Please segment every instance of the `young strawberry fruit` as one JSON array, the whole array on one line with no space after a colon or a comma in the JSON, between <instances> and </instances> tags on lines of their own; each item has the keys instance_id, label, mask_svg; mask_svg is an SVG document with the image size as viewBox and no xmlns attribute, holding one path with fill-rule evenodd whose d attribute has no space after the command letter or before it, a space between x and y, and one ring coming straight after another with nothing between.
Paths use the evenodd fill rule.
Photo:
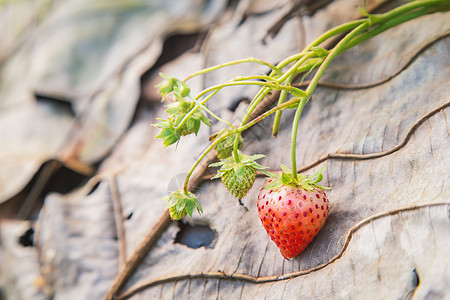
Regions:
<instances>
[{"instance_id":1,"label":"young strawberry fruit","mask_svg":"<svg viewBox=\"0 0 450 300\"><path fill-rule=\"evenodd\" d=\"M256 177L256 170L263 170L267 167L263 167L254 161L261 158L265 155L256 155L250 156L244 155L239 152L238 156L239 162L237 162L233 155L209 166L214 167L221 166L217 174L212 179L220 177L224 185L225 185L232 195L239 199L244 197L253 185Z\"/></svg>"},{"instance_id":2,"label":"young strawberry fruit","mask_svg":"<svg viewBox=\"0 0 450 300\"><path fill-rule=\"evenodd\" d=\"M231 156L233 151L235 139L235 135L232 135L227 137L221 141L216 145L214 149L216 152L219 159L225 159ZM238 137L238 149L241 149L243 145L243 140L240 134Z\"/></svg>"},{"instance_id":3,"label":"young strawberry fruit","mask_svg":"<svg viewBox=\"0 0 450 300\"><path fill-rule=\"evenodd\" d=\"M323 176L322 175L323 168L318 172L311 176L298 175L297 180L293 180L292 172L283 166L284 172L280 175L275 175L264 185L259 194L257 202L257 206L261 222L271 239L275 242L284 258L288 259L296 256L305 250L307 246L313 239L324 225L328 216L329 206L329 201L322 187L318 185Z\"/></svg>"}]
</instances>

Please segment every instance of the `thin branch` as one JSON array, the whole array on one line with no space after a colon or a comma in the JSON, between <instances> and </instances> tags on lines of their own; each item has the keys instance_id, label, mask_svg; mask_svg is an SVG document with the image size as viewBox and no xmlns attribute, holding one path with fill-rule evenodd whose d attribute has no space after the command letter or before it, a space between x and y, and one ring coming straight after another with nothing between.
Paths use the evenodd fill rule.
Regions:
<instances>
[{"instance_id":1,"label":"thin branch","mask_svg":"<svg viewBox=\"0 0 450 300\"><path fill-rule=\"evenodd\" d=\"M125 265L116 277L112 286L103 299L113 300L120 291L123 286L134 273L136 269L145 258L152 247L155 245L159 238L166 229L171 222L169 214L166 209L158 221L153 227L146 235L136 248L134 252L131 256L126 262Z\"/></svg>"},{"instance_id":2,"label":"thin branch","mask_svg":"<svg viewBox=\"0 0 450 300\"><path fill-rule=\"evenodd\" d=\"M112 175L109 179L112 199L113 201L113 206L115 222L116 227L117 237L119 248L119 271L124 268L127 256L126 251L126 239L124 226L123 221L123 212L122 207L120 201L120 197L119 192L117 186L117 180L115 175Z\"/></svg>"}]
</instances>

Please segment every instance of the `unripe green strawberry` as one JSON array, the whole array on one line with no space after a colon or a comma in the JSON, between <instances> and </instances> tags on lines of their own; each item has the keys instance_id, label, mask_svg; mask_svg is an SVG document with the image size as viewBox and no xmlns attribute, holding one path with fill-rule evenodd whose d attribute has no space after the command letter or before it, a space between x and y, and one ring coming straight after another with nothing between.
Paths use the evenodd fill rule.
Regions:
<instances>
[{"instance_id":1,"label":"unripe green strawberry","mask_svg":"<svg viewBox=\"0 0 450 300\"><path fill-rule=\"evenodd\" d=\"M186 191L178 190L161 199L167 202L167 208L172 219L173 220L179 220L187 215L187 214L192 217L193 212L195 207L200 215L203 211L202 208L195 195L195 194Z\"/></svg>"},{"instance_id":2,"label":"unripe green strawberry","mask_svg":"<svg viewBox=\"0 0 450 300\"><path fill-rule=\"evenodd\" d=\"M178 80L178 79L163 73L158 74L165 79L164 80L155 86L159 88L159 93L161 94L163 102L165 100L167 95L172 92L173 92L175 87L179 84L180 80Z\"/></svg>"},{"instance_id":3,"label":"unripe green strawberry","mask_svg":"<svg viewBox=\"0 0 450 300\"><path fill-rule=\"evenodd\" d=\"M263 167L254 161L265 156L263 155L256 155L250 156L244 155L239 152L238 157L238 163L233 155L216 163L209 165L212 167L221 166L221 168L216 175L212 179L220 177L225 185L232 195L239 199L245 196L253 185L256 177L256 170L263 170L267 167Z\"/></svg>"},{"instance_id":4,"label":"unripe green strawberry","mask_svg":"<svg viewBox=\"0 0 450 300\"><path fill-rule=\"evenodd\" d=\"M168 120L169 124L176 129L177 134L180 136L184 136L189 135L193 133L197 134L199 130L201 123L202 122L208 126L210 126L209 119L203 114L201 110L197 109L194 113L192 113L188 119L180 126L181 123L186 116L194 107L192 103L188 101L182 100L184 101L178 101L171 103L166 111L169 115Z\"/></svg>"},{"instance_id":5,"label":"unripe green strawberry","mask_svg":"<svg viewBox=\"0 0 450 300\"><path fill-rule=\"evenodd\" d=\"M222 173L221 177L222 181L232 195L239 199L243 198L247 193L253 185L256 177L256 169L252 166L247 166L241 163L234 166L233 168Z\"/></svg>"},{"instance_id":6,"label":"unripe green strawberry","mask_svg":"<svg viewBox=\"0 0 450 300\"><path fill-rule=\"evenodd\" d=\"M180 136L184 136L189 135L193 133L195 133L195 126L193 126L192 122L189 118L183 125L177 128L177 132ZM187 114L181 114L179 115L170 115L168 118L169 122L170 122L175 126L181 122L181 119ZM200 124L200 121L197 122Z\"/></svg>"},{"instance_id":7,"label":"unripe green strawberry","mask_svg":"<svg viewBox=\"0 0 450 300\"><path fill-rule=\"evenodd\" d=\"M177 211L175 206L169 208L169 213L172 220L179 220L186 216L187 214L186 210L181 211Z\"/></svg>"},{"instance_id":8,"label":"unripe green strawberry","mask_svg":"<svg viewBox=\"0 0 450 300\"><path fill-rule=\"evenodd\" d=\"M227 158L231 156L233 151L235 139L235 135L230 135L219 142L214 148L216 152L219 159L223 159ZM241 149L243 145L243 140L240 134L238 137L238 149Z\"/></svg>"},{"instance_id":9,"label":"unripe green strawberry","mask_svg":"<svg viewBox=\"0 0 450 300\"><path fill-rule=\"evenodd\" d=\"M190 87L184 82L182 82L180 81L174 89L174 93L176 96L181 98L181 99L188 96L190 92Z\"/></svg>"}]
</instances>

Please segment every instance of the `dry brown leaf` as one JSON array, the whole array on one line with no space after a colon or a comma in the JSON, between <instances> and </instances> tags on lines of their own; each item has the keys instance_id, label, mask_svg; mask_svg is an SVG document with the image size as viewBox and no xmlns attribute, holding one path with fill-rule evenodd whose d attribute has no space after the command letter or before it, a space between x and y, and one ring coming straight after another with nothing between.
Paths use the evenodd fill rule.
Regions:
<instances>
[{"instance_id":1,"label":"dry brown leaf","mask_svg":"<svg viewBox=\"0 0 450 300\"><path fill-rule=\"evenodd\" d=\"M166 5L165 1L148 2L137 0L133 1L60 1L50 9L32 35L28 38L5 60L0 69L0 106L2 110L0 117L1 144L9 146L0 148L0 203L9 199L23 189L44 162L51 159L57 159L79 172L89 172L88 167L102 160L127 129L134 115L140 95L139 77L155 63L161 52L162 41L168 32L193 32L213 21L222 10L225 2L219 1L207 6L205 1L184 1L182 5ZM58 99L72 106L61 109L59 104L53 102L39 103L32 97L33 93ZM12 13L6 9L2 13Z\"/></svg>"},{"instance_id":2,"label":"dry brown leaf","mask_svg":"<svg viewBox=\"0 0 450 300\"><path fill-rule=\"evenodd\" d=\"M323 85L317 89L300 122L298 151L299 166L311 172L319 164L326 161L328 165L324 183L333 186L329 194L332 205L326 225L310 246L297 258L286 261L264 232L255 210L258 188L264 182L261 177L243 201L249 212L234 199L218 181L202 183L197 194L205 212L185 221L208 226L216 233L212 245L193 249L174 241L179 228L175 222L170 224L122 291L122 298L205 299L215 298L276 299L376 298L446 297L446 284L449 280L447 246L449 242L448 215L450 192L446 184L450 178L446 168L450 164L448 153L450 146L448 123L450 103L448 77L448 43L444 15L433 18L426 17L383 34L373 42L360 45L350 54L358 61L364 61L366 68L352 68L349 58L344 56L335 62L330 79L352 86ZM160 142L148 142L157 132L146 126L162 115L162 109L138 114L136 121L88 185L66 196L54 194L48 197L39 220L38 249L44 253L57 249L52 259L41 257L41 270L53 270L43 276L57 297L100 298L110 288L113 278L147 233L156 226L164 212L164 203L160 200L176 182L175 177L186 172L206 144L210 133L208 128L203 128L197 137L184 138L175 153L173 147L163 150ZM293 115L286 111L278 139L270 138L271 119L267 119L247 132L244 151L268 154L263 163L277 170L280 163L289 164L289 130ZM209 65L215 48L219 60L232 56L236 41L220 44L235 33L242 44L264 35L265 14L248 18L240 27L232 22L214 30L203 53ZM332 16L345 19L353 16L343 14L354 2L337 1L314 16L303 20L306 31L315 32L311 26ZM245 97L251 91L224 93L213 107L223 113L237 97ZM266 55L281 56L296 50L290 47L268 51L274 44L258 48L264 59L275 62ZM411 50L403 57L381 55L383 48L393 52L406 42ZM298 29L291 22L275 37L281 41ZM227 70L205 80L226 80L234 71ZM409 25L415 28L420 38L414 39L406 35ZM433 34L428 37L421 29L431 26ZM246 72L261 72L259 68L247 67ZM387 48L383 47L382 40L391 40ZM243 45L240 54L252 50ZM316 28L319 32L330 23Z\"/></svg>"}]
</instances>

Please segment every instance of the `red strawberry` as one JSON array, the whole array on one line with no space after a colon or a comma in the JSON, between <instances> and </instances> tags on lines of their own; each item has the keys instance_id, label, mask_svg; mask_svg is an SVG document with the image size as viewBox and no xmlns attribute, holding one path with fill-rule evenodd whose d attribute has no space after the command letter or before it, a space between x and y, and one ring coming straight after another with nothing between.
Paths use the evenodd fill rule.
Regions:
<instances>
[{"instance_id":1,"label":"red strawberry","mask_svg":"<svg viewBox=\"0 0 450 300\"><path fill-rule=\"evenodd\" d=\"M300 183L283 184L279 179L275 178L270 179L263 187L259 194L257 204L259 214L262 224L269 235L279 248L283 257L287 259L292 258L304 251L307 246L318 233L323 226L328 216L329 206L329 201L324 191L316 183L322 179L321 173L315 181L309 177L301 175ZM285 178L293 174L283 173Z\"/></svg>"}]
</instances>

